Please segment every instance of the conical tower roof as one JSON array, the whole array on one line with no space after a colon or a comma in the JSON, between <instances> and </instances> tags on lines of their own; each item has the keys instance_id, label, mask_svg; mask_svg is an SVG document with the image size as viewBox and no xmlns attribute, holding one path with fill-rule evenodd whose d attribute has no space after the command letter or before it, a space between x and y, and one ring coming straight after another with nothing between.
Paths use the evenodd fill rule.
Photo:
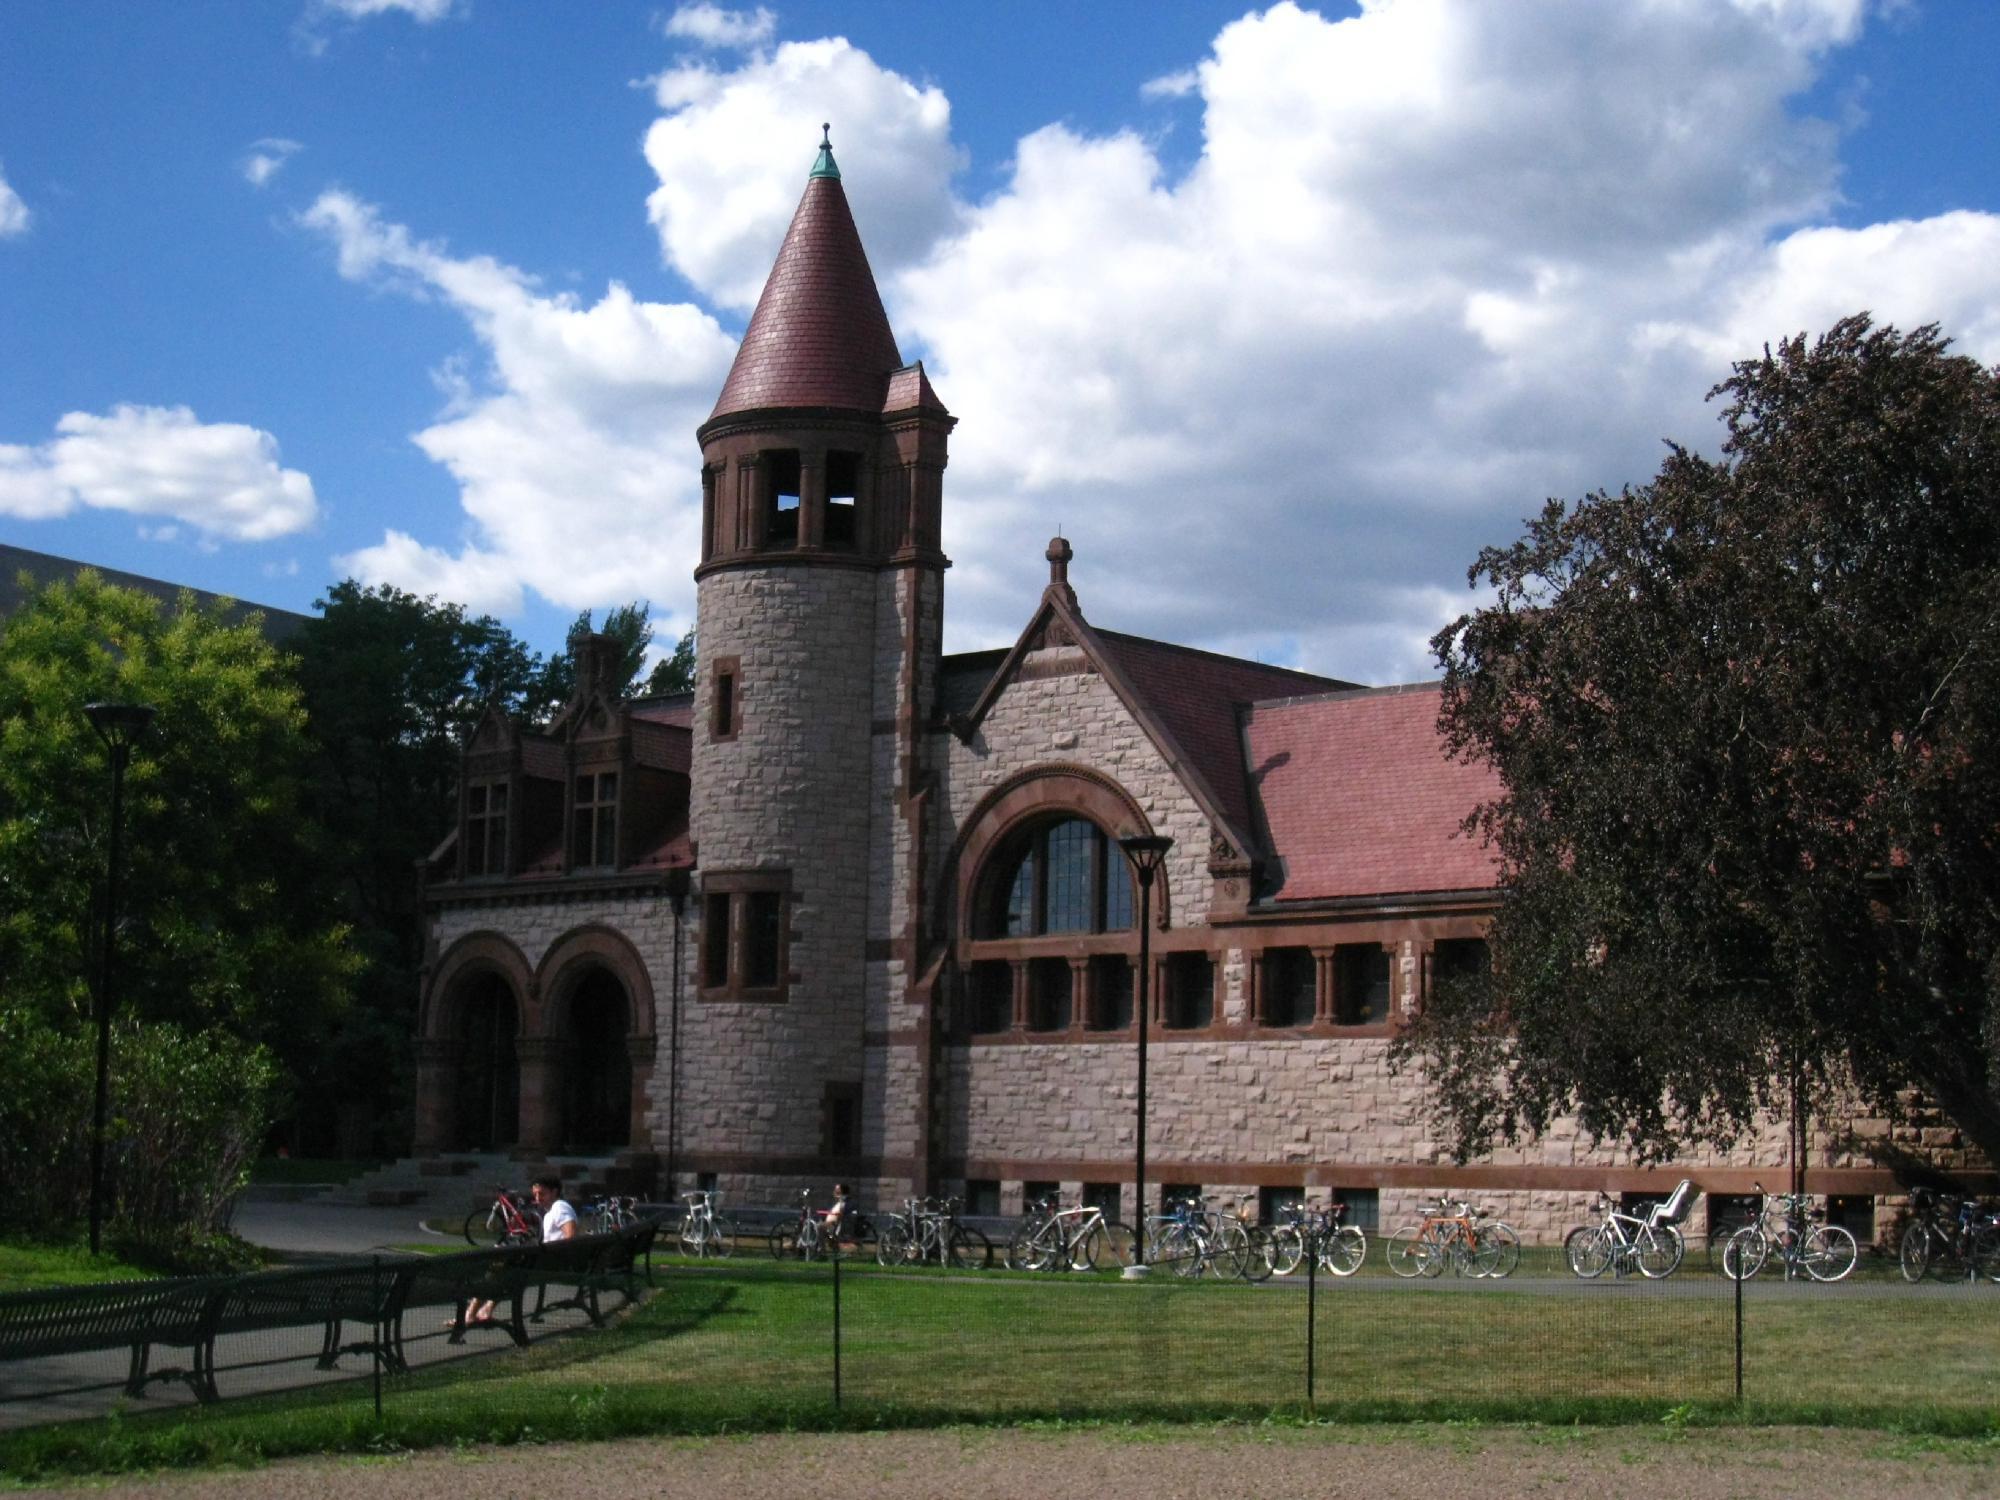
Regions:
<instances>
[{"instance_id":1,"label":"conical tower roof","mask_svg":"<svg viewBox=\"0 0 2000 1500\"><path fill-rule=\"evenodd\" d=\"M882 410L890 376L903 364L847 202L830 148L825 141L713 412L712 418L766 408L832 408L874 413Z\"/></svg>"}]
</instances>

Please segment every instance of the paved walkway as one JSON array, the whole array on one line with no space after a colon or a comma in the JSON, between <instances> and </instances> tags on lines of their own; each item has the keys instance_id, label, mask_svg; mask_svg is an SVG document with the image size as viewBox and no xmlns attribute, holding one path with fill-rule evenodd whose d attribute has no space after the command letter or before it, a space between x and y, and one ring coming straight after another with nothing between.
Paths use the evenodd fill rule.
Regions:
<instances>
[{"instance_id":1,"label":"paved walkway","mask_svg":"<svg viewBox=\"0 0 2000 1500\"><path fill-rule=\"evenodd\" d=\"M419 1209L346 1206L315 1201L285 1202L243 1201L235 1210L231 1227L247 1241L274 1251L287 1260L363 1256L379 1251L428 1243L466 1249L465 1244L438 1237L422 1226Z\"/></svg>"}]
</instances>

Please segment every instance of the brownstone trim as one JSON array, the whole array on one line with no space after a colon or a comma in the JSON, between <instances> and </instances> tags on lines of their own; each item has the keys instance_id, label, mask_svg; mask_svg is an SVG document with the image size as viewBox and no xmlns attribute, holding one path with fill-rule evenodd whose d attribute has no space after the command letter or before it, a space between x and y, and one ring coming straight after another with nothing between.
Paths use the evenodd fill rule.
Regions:
<instances>
[{"instance_id":1,"label":"brownstone trim","mask_svg":"<svg viewBox=\"0 0 2000 1500\"><path fill-rule=\"evenodd\" d=\"M757 869L752 870L704 872L700 882L701 908L696 937L697 980L694 997L705 1002L785 1003L798 976L791 971L792 923L795 904L791 870L787 869ZM748 897L753 894L774 894L779 898L778 945L775 984L754 986L744 980L748 967ZM725 982L718 985L707 982L708 902L719 896L729 903L729 932Z\"/></svg>"},{"instance_id":2,"label":"brownstone trim","mask_svg":"<svg viewBox=\"0 0 2000 1500\"><path fill-rule=\"evenodd\" d=\"M993 853L1014 832L1029 820L1062 815L1084 817L1112 839L1155 832L1142 807L1116 780L1090 767L1072 763L1052 762L1015 773L988 792L965 819L958 837L944 857L938 897L937 931L953 934L963 946L970 943L972 907L978 884ZM1162 930L1170 925L1171 882L1156 882L1155 907ZM1136 948L1137 932L1128 930L1124 940ZM1005 941L1047 941L1042 938ZM1119 934L1091 934L1111 938Z\"/></svg>"},{"instance_id":3,"label":"brownstone trim","mask_svg":"<svg viewBox=\"0 0 2000 1500\"><path fill-rule=\"evenodd\" d=\"M631 1011L628 1035L636 1037L652 1033L655 1023L654 994L650 975L636 947L623 933L604 924L591 924L570 930L551 945L537 969L536 982L544 999L544 1029L551 1035L567 1032L568 1017L565 1013L573 990L587 969L594 966L608 970L624 988Z\"/></svg>"},{"instance_id":4,"label":"brownstone trim","mask_svg":"<svg viewBox=\"0 0 2000 1500\"><path fill-rule=\"evenodd\" d=\"M453 991L462 978L479 972L500 976L512 992L517 1008L517 1036L524 1036L541 1030L536 979L520 948L508 936L485 930L464 935L453 943L431 969L419 1024L419 1035L444 1042L454 1038Z\"/></svg>"}]
</instances>

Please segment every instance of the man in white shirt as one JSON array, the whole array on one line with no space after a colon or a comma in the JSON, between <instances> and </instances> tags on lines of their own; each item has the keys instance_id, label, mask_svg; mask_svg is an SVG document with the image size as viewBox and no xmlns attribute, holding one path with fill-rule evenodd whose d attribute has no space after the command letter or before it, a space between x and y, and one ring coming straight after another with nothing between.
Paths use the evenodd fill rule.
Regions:
<instances>
[{"instance_id":1,"label":"man in white shirt","mask_svg":"<svg viewBox=\"0 0 2000 1500\"><path fill-rule=\"evenodd\" d=\"M581 1231L575 1210L561 1195L561 1183L559 1177L549 1175L535 1180L531 1185L531 1198L541 1215L542 1238L544 1242L575 1237Z\"/></svg>"}]
</instances>

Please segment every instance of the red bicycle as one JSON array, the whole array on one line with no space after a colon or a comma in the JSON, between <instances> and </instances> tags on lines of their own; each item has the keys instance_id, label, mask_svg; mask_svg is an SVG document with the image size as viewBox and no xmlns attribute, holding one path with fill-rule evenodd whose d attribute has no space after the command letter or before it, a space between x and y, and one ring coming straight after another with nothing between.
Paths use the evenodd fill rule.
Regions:
<instances>
[{"instance_id":1,"label":"red bicycle","mask_svg":"<svg viewBox=\"0 0 2000 1500\"><path fill-rule=\"evenodd\" d=\"M470 1245L483 1248L508 1245L538 1243L541 1237L540 1212L524 1194L513 1193L503 1187L497 1188L494 1202L487 1209L475 1209L465 1220L463 1234Z\"/></svg>"}]
</instances>

